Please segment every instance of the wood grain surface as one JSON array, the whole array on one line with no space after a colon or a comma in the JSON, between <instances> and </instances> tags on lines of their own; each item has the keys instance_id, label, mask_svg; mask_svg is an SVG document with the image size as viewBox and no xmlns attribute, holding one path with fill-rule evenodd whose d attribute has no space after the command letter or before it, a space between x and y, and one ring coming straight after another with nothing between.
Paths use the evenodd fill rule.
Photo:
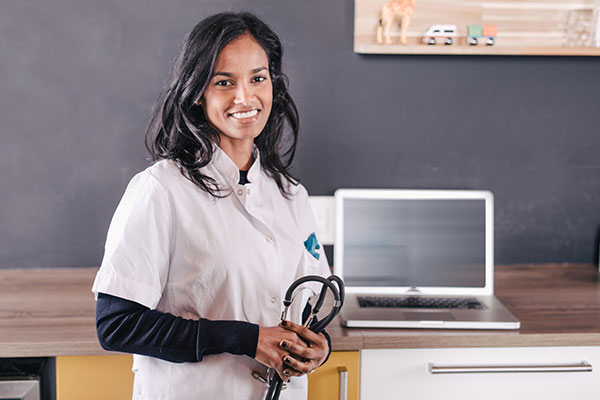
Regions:
<instances>
[{"instance_id":1,"label":"wood grain surface","mask_svg":"<svg viewBox=\"0 0 600 400\"><path fill-rule=\"evenodd\" d=\"M73 355L94 355L107 354L98 343L95 327L95 303L91 288L97 270L93 268L79 269L0 269L0 357L19 357Z\"/></svg>"},{"instance_id":2,"label":"wood grain surface","mask_svg":"<svg viewBox=\"0 0 600 400\"><path fill-rule=\"evenodd\" d=\"M496 268L495 285L497 297L521 320L521 329L516 331L475 331L408 329L343 329L337 319L327 330L332 338L333 350L356 350L367 348L486 347L551 346L589 346L600 345L600 288L598 271L593 265L566 265L547 264L502 266ZM19 357L109 354L98 344L95 328L95 303L91 288L96 272L94 268L80 269L52 269L28 270L8 269L0 270L0 357Z\"/></svg>"}]
</instances>

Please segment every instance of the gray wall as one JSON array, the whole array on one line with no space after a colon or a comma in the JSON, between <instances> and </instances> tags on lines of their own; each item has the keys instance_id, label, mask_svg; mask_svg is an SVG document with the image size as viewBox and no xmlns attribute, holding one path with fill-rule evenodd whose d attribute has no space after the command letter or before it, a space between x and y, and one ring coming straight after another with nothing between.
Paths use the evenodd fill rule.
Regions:
<instances>
[{"instance_id":1,"label":"gray wall","mask_svg":"<svg viewBox=\"0 0 600 400\"><path fill-rule=\"evenodd\" d=\"M0 6L0 267L83 267L100 265L107 225L129 179L146 166L143 132L152 106L185 33L202 18L218 11L246 9L264 18L278 32L284 43L286 68L301 116L302 135L295 170L312 195L330 195L338 187L459 188L492 190L496 197L496 263L549 262L594 262L600 217L600 57L364 56L352 52L354 3L349 0L258 1L122 0L2 0Z\"/></svg>"}]
</instances>

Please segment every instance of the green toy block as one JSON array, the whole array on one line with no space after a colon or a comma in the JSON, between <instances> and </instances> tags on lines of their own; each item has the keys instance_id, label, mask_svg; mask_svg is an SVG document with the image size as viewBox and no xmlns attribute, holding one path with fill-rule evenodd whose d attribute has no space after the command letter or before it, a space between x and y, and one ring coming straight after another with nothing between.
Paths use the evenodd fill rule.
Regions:
<instances>
[{"instance_id":1,"label":"green toy block","mask_svg":"<svg viewBox=\"0 0 600 400\"><path fill-rule=\"evenodd\" d=\"M477 38L482 36L483 27L480 25L468 25L467 28L467 36L469 37L473 37Z\"/></svg>"}]
</instances>

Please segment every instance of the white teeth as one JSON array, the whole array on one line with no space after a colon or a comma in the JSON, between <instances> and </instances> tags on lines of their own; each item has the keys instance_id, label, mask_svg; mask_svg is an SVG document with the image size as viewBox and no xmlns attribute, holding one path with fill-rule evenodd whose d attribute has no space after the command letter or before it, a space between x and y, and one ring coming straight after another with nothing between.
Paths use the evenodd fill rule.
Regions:
<instances>
[{"instance_id":1,"label":"white teeth","mask_svg":"<svg viewBox=\"0 0 600 400\"><path fill-rule=\"evenodd\" d=\"M243 112L233 113L232 116L238 119L249 118L257 115L258 111L259 110L251 110L253 111Z\"/></svg>"}]
</instances>

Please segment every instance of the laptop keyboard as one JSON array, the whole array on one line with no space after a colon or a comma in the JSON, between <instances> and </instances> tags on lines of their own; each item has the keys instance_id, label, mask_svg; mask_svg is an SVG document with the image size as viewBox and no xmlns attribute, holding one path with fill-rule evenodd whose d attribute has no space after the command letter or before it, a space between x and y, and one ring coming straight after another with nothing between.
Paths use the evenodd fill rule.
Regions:
<instances>
[{"instance_id":1,"label":"laptop keyboard","mask_svg":"<svg viewBox=\"0 0 600 400\"><path fill-rule=\"evenodd\" d=\"M483 305L475 298L433 298L412 296L412 297L357 296L360 308L417 308L460 309L483 309Z\"/></svg>"}]
</instances>

